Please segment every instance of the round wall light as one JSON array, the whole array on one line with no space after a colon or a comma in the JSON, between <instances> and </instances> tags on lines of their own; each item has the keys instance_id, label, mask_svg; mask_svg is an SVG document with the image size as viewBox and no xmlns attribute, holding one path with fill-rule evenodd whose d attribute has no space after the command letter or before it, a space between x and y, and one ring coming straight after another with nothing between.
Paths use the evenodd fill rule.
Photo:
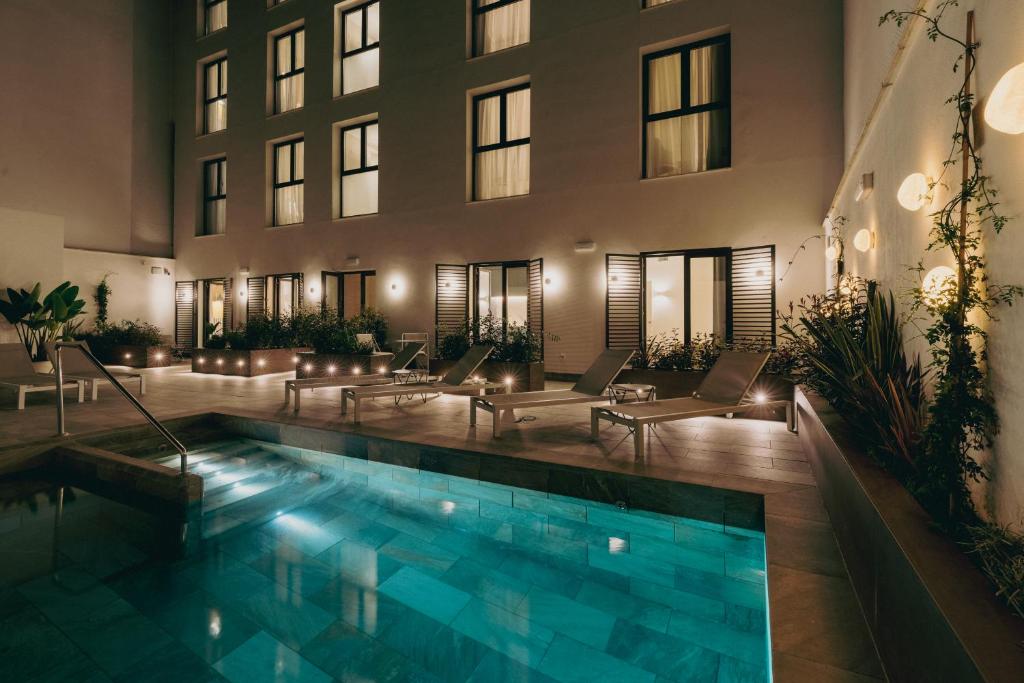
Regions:
<instances>
[{"instance_id":1,"label":"round wall light","mask_svg":"<svg viewBox=\"0 0 1024 683\"><path fill-rule=\"evenodd\" d=\"M920 209L930 202L930 184L928 179L923 173L913 173L905 178L898 191L897 195L897 199L901 206L910 211L916 211Z\"/></svg>"},{"instance_id":2,"label":"round wall light","mask_svg":"<svg viewBox=\"0 0 1024 683\"><path fill-rule=\"evenodd\" d=\"M875 241L874 233L865 228L858 231L854 237L853 244L856 249L861 252L865 252L874 247Z\"/></svg>"},{"instance_id":3,"label":"round wall light","mask_svg":"<svg viewBox=\"0 0 1024 683\"><path fill-rule=\"evenodd\" d=\"M928 303L933 306L943 303L949 296L948 288L956 281L956 272L951 268L947 266L937 266L929 271L923 278L921 289Z\"/></svg>"},{"instance_id":4,"label":"round wall light","mask_svg":"<svg viewBox=\"0 0 1024 683\"><path fill-rule=\"evenodd\" d=\"M1009 134L1019 134L1024 133L1024 62L1012 68L1003 75L997 83L991 94L985 107L984 118L987 124L998 131Z\"/></svg>"},{"instance_id":5,"label":"round wall light","mask_svg":"<svg viewBox=\"0 0 1024 683\"><path fill-rule=\"evenodd\" d=\"M838 255L838 251L835 246L828 246L825 251L825 256L827 260L832 261L836 260Z\"/></svg>"}]
</instances>

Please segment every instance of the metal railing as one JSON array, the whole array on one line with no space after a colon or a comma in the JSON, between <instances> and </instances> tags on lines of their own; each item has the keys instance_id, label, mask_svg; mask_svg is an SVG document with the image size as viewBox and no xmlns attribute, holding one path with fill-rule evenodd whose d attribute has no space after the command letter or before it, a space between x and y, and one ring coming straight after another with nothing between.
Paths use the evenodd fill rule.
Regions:
<instances>
[{"instance_id":1,"label":"metal railing","mask_svg":"<svg viewBox=\"0 0 1024 683\"><path fill-rule=\"evenodd\" d=\"M54 354L53 363L55 372L57 401L57 428L59 436L68 436L65 427L64 401L62 389L64 382L62 359L62 348L77 348L101 374L102 378L108 381L137 411L145 417L148 421L180 455L181 471L183 475L187 472L187 450L183 444L167 430L165 426L158 420L108 371L82 342L57 341L54 345Z\"/></svg>"}]
</instances>

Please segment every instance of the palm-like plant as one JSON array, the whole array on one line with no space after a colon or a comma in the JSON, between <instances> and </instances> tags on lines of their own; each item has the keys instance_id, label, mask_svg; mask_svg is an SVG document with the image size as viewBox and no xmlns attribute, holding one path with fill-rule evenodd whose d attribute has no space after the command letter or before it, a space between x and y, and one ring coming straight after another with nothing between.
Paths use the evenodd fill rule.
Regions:
<instances>
[{"instance_id":1,"label":"palm-like plant","mask_svg":"<svg viewBox=\"0 0 1024 683\"><path fill-rule=\"evenodd\" d=\"M16 330L20 340L34 359L42 360L44 345L60 338L65 338L70 331L77 329L79 323L75 319L83 313L85 301L78 298L79 288L66 281L57 287L40 300L41 284L37 283L30 292L24 289L16 290L10 288L6 289L7 300L0 299L0 313Z\"/></svg>"}]
</instances>

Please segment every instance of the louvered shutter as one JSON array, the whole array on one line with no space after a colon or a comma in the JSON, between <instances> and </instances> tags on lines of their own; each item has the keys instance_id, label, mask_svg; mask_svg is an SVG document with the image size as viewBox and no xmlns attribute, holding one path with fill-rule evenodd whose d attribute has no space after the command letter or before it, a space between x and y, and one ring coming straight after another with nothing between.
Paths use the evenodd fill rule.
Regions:
<instances>
[{"instance_id":1,"label":"louvered shutter","mask_svg":"<svg viewBox=\"0 0 1024 683\"><path fill-rule=\"evenodd\" d=\"M196 284L192 281L177 281L175 285L175 319L174 342L177 347L191 350L195 343L195 312Z\"/></svg>"},{"instance_id":2,"label":"louvered shutter","mask_svg":"<svg viewBox=\"0 0 1024 683\"><path fill-rule=\"evenodd\" d=\"M642 342L642 276L641 259L640 255L622 254L606 254L606 346L611 349L639 349Z\"/></svg>"},{"instance_id":3,"label":"louvered shutter","mask_svg":"<svg viewBox=\"0 0 1024 683\"><path fill-rule=\"evenodd\" d=\"M528 270L528 279L527 324L529 330L538 336L541 342L541 359L543 359L544 345L544 282L543 259L539 258L530 260Z\"/></svg>"},{"instance_id":4,"label":"louvered shutter","mask_svg":"<svg viewBox=\"0 0 1024 683\"><path fill-rule=\"evenodd\" d=\"M776 341L775 245L732 249L731 262L731 316L730 337L732 341L769 340L774 345Z\"/></svg>"},{"instance_id":5,"label":"louvered shutter","mask_svg":"<svg viewBox=\"0 0 1024 683\"><path fill-rule=\"evenodd\" d=\"M251 319L258 316L265 315L266 279L261 277L251 277L247 279L247 296L246 311L247 319Z\"/></svg>"},{"instance_id":6,"label":"louvered shutter","mask_svg":"<svg viewBox=\"0 0 1024 683\"><path fill-rule=\"evenodd\" d=\"M449 330L455 330L461 327L467 319L468 299L468 267L464 265L437 264L435 268L435 329L445 328Z\"/></svg>"},{"instance_id":7,"label":"louvered shutter","mask_svg":"<svg viewBox=\"0 0 1024 683\"><path fill-rule=\"evenodd\" d=\"M224 297L223 314L222 333L233 329L233 307L234 303L233 284L233 278L224 278Z\"/></svg>"}]
</instances>

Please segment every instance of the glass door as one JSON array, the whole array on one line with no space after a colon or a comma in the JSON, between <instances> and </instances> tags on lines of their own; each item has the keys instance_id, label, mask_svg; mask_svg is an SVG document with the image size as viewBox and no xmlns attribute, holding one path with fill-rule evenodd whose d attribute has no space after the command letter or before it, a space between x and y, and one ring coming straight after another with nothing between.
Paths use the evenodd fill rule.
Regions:
<instances>
[{"instance_id":1,"label":"glass door","mask_svg":"<svg viewBox=\"0 0 1024 683\"><path fill-rule=\"evenodd\" d=\"M645 338L661 335L690 342L702 336L714 336L724 341L728 337L730 296L728 284L730 250L726 248L657 253L645 255L643 261L643 276L644 334Z\"/></svg>"},{"instance_id":2,"label":"glass door","mask_svg":"<svg viewBox=\"0 0 1024 683\"><path fill-rule=\"evenodd\" d=\"M350 318L360 314L367 309L376 307L376 278L375 271L337 272L322 271L323 309L336 311L344 318Z\"/></svg>"}]
</instances>

